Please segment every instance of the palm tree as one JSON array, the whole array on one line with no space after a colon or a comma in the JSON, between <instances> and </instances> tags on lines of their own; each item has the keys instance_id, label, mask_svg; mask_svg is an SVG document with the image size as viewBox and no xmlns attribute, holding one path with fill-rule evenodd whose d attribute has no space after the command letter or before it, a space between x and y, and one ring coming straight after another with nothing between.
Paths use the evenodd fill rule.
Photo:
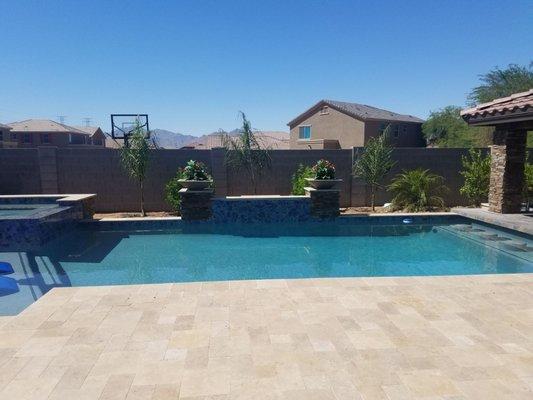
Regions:
<instances>
[{"instance_id":1,"label":"palm tree","mask_svg":"<svg viewBox=\"0 0 533 400\"><path fill-rule=\"evenodd\" d=\"M438 195L447 188L442 184L444 179L440 176L432 173L426 169L420 168L408 171L404 171L396 176L387 189L392 192L394 196L392 202L394 209L402 209L409 212L415 212L426 211L435 208L440 208L444 207L444 200Z\"/></svg>"},{"instance_id":2,"label":"palm tree","mask_svg":"<svg viewBox=\"0 0 533 400\"><path fill-rule=\"evenodd\" d=\"M225 161L227 166L236 170L244 170L248 173L253 188L254 194L257 194L257 181L265 168L270 168L271 164L271 160L269 152L270 148L262 145L261 141L252 129L250 121L246 117L244 113L240 112L242 118L243 124L239 135L235 137L230 136L226 134L223 138L223 142L226 149Z\"/></svg>"},{"instance_id":3,"label":"palm tree","mask_svg":"<svg viewBox=\"0 0 533 400\"><path fill-rule=\"evenodd\" d=\"M147 216L144 207L144 182L148 168L150 159L150 144L146 137L144 132L139 122L137 120L134 130L127 143L120 149L121 164L131 178L137 180L140 191L140 207L142 216Z\"/></svg>"},{"instance_id":4,"label":"palm tree","mask_svg":"<svg viewBox=\"0 0 533 400\"><path fill-rule=\"evenodd\" d=\"M392 159L392 153L393 149L387 141L390 124L381 136L375 138L371 138L364 147L364 151L354 163L353 168L353 173L364 180L371 187L371 203L372 211L375 211L375 198L376 192L379 187L383 187L381 183L384 178L394 165L395 163Z\"/></svg>"}]
</instances>

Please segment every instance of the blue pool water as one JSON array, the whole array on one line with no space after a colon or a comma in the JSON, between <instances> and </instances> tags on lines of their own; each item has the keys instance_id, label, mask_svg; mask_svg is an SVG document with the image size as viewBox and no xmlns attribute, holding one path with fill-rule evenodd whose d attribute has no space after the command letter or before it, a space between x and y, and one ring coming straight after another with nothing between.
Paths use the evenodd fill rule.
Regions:
<instances>
[{"instance_id":1,"label":"blue pool water","mask_svg":"<svg viewBox=\"0 0 533 400\"><path fill-rule=\"evenodd\" d=\"M433 225L385 225L341 224L332 223L319 223L244 225L191 225L175 230L153 231L100 231L87 229L71 231L37 251L0 253L0 267L10 265L14 271L0 276L0 315L16 314L52 288L58 286L73 286L281 278L394 276L505 273L533 272L533 242L530 237L519 236L483 225L469 223Z\"/></svg>"}]
</instances>

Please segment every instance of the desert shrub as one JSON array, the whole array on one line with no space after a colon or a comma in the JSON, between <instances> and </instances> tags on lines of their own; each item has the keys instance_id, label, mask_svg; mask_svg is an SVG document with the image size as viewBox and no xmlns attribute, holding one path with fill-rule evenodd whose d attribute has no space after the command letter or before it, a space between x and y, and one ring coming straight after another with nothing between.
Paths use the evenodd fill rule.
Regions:
<instances>
[{"instance_id":1,"label":"desert shrub","mask_svg":"<svg viewBox=\"0 0 533 400\"><path fill-rule=\"evenodd\" d=\"M404 171L396 176L388 188L394 195L392 202L393 208L413 212L429 211L435 208L444 208L444 201L439 195L446 189L443 183L444 179L440 176L432 173L426 169L419 168L414 170Z\"/></svg>"},{"instance_id":2,"label":"desert shrub","mask_svg":"<svg viewBox=\"0 0 533 400\"><path fill-rule=\"evenodd\" d=\"M529 163L526 163L525 165L524 192L523 190L524 196L524 198L529 209L529 205L533 202L533 164Z\"/></svg>"},{"instance_id":3,"label":"desert shrub","mask_svg":"<svg viewBox=\"0 0 533 400\"><path fill-rule=\"evenodd\" d=\"M462 161L463 169L460 173L465 179L463 186L460 188L460 192L468 198L474 206L479 207L482 201L486 199L488 195L490 180L490 176L491 162L490 155L483 156L480 150L477 150L470 148L468 156L462 156Z\"/></svg>"},{"instance_id":4,"label":"desert shrub","mask_svg":"<svg viewBox=\"0 0 533 400\"><path fill-rule=\"evenodd\" d=\"M170 205L175 212L179 212L180 208L180 199L179 190L182 189L182 185L179 180L181 179L185 179L183 169L180 168L174 177L168 181L165 187L165 198L166 202Z\"/></svg>"},{"instance_id":5,"label":"desert shrub","mask_svg":"<svg viewBox=\"0 0 533 400\"><path fill-rule=\"evenodd\" d=\"M314 173L312 168L308 166L304 166L303 164L300 164L295 172L292 177L292 195L304 195L305 191L304 189L307 185L306 178L314 178Z\"/></svg>"},{"instance_id":6,"label":"desert shrub","mask_svg":"<svg viewBox=\"0 0 533 400\"><path fill-rule=\"evenodd\" d=\"M327 160L321 159L311 168L314 174L314 178L320 180L335 179L335 168L334 164Z\"/></svg>"}]
</instances>

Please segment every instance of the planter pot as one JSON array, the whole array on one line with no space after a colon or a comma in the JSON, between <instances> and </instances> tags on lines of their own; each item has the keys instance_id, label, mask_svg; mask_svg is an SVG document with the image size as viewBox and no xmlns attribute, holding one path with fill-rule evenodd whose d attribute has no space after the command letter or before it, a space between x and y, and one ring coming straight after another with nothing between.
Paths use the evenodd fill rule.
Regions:
<instances>
[{"instance_id":1,"label":"planter pot","mask_svg":"<svg viewBox=\"0 0 533 400\"><path fill-rule=\"evenodd\" d=\"M191 180L179 179L178 181L183 187L188 189L191 190L203 190L207 188L211 185L213 181L211 180Z\"/></svg>"},{"instance_id":2,"label":"planter pot","mask_svg":"<svg viewBox=\"0 0 533 400\"><path fill-rule=\"evenodd\" d=\"M343 181L341 180L343 179L323 179L305 178L314 189L321 190L330 189L338 183Z\"/></svg>"}]
</instances>

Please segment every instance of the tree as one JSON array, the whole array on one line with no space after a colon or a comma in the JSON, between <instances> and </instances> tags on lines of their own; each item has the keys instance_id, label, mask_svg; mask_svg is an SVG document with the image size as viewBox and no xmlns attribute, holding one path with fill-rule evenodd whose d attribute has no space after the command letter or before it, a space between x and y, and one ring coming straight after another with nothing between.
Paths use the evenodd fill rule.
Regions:
<instances>
[{"instance_id":1,"label":"tree","mask_svg":"<svg viewBox=\"0 0 533 400\"><path fill-rule=\"evenodd\" d=\"M260 176L265 168L270 168L271 162L269 148L263 145L252 129L250 121L248 121L244 113L240 112L243 124L240 133L237 137L226 135L223 138L224 146L226 150L225 159L226 165L236 170L245 170L248 174L253 188L254 194L257 194L257 180Z\"/></svg>"},{"instance_id":2,"label":"tree","mask_svg":"<svg viewBox=\"0 0 533 400\"><path fill-rule=\"evenodd\" d=\"M473 88L468 97L468 101L469 105L474 106L481 103L486 103L498 98L509 96L512 94L527 91L533 88L533 60L528 67L515 64L509 64L507 68L503 70L497 67L485 74L479 76L482 84ZM533 147L533 132L529 130L527 140L527 147Z\"/></svg>"},{"instance_id":3,"label":"tree","mask_svg":"<svg viewBox=\"0 0 533 400\"><path fill-rule=\"evenodd\" d=\"M440 110L431 112L429 117L422 126L423 133L428 143L440 147L487 147L491 142L491 129L484 127L471 127L460 116L461 107L450 105Z\"/></svg>"},{"instance_id":4,"label":"tree","mask_svg":"<svg viewBox=\"0 0 533 400\"><path fill-rule=\"evenodd\" d=\"M392 202L394 208L404 210L408 212L418 212L431 210L435 208L440 208L444 207L444 200L438 195L446 189L443 183L444 179L440 176L432 173L426 169L419 168L408 171L404 171L396 176L388 188L394 195Z\"/></svg>"},{"instance_id":5,"label":"tree","mask_svg":"<svg viewBox=\"0 0 533 400\"><path fill-rule=\"evenodd\" d=\"M468 97L469 104L473 106L482 103L490 102L495 99L508 96L514 93L527 91L533 87L533 62L530 62L528 67L515 64L509 64L507 68L503 70L497 67L485 74L479 76L482 84L473 88Z\"/></svg>"},{"instance_id":6,"label":"tree","mask_svg":"<svg viewBox=\"0 0 533 400\"><path fill-rule=\"evenodd\" d=\"M479 207L482 201L487 198L489 190L490 180L491 160L490 155L483 156L480 150L477 150L470 148L468 157L463 155L462 160L463 169L460 173L464 177L465 181L463 185L460 189L460 192L469 198L474 206Z\"/></svg>"},{"instance_id":7,"label":"tree","mask_svg":"<svg viewBox=\"0 0 533 400\"><path fill-rule=\"evenodd\" d=\"M353 173L364 180L371 187L371 203L372 211L375 211L375 197L377 189L382 186L382 182L384 178L394 165L395 163L392 159L392 148L388 143L388 137L389 127L387 127L384 133L378 137L370 139L364 147L364 151L353 164Z\"/></svg>"},{"instance_id":8,"label":"tree","mask_svg":"<svg viewBox=\"0 0 533 400\"><path fill-rule=\"evenodd\" d=\"M144 207L144 183L150 160L150 144L148 140L145 136L144 132L139 122L137 122L132 134L129 138L127 145L123 146L120 151L120 155L121 163L123 167L132 179L135 179L138 183L140 191L140 207L142 216L146 215Z\"/></svg>"}]
</instances>

